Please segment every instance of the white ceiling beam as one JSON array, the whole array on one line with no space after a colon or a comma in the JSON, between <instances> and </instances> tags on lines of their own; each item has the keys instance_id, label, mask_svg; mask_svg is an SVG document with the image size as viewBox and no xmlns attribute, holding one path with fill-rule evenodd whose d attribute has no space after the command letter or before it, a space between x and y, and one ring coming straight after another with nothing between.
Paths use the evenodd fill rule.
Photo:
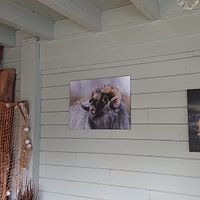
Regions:
<instances>
[{"instance_id":1,"label":"white ceiling beam","mask_svg":"<svg viewBox=\"0 0 200 200\"><path fill-rule=\"evenodd\" d=\"M54 23L50 21L45 18L38 15L28 10L17 5L9 0L0 0L0 22L1 22L17 29L19 29L32 34L36 36L40 37L44 39L53 39L54 37Z\"/></svg>"},{"instance_id":2,"label":"white ceiling beam","mask_svg":"<svg viewBox=\"0 0 200 200\"><path fill-rule=\"evenodd\" d=\"M15 46L16 40L15 31L11 30L6 27L2 26L0 26L0 44L4 46L13 47Z\"/></svg>"},{"instance_id":3,"label":"white ceiling beam","mask_svg":"<svg viewBox=\"0 0 200 200\"><path fill-rule=\"evenodd\" d=\"M66 17L71 19L73 21L83 26L92 31L96 31L94 32L101 31L102 29L102 11L91 4L86 0L37 0L41 3L56 11L60 13Z\"/></svg>"},{"instance_id":4,"label":"white ceiling beam","mask_svg":"<svg viewBox=\"0 0 200 200\"><path fill-rule=\"evenodd\" d=\"M159 19L160 19L160 9L159 0L130 0L145 16L147 18L151 21L153 21Z\"/></svg>"}]
</instances>

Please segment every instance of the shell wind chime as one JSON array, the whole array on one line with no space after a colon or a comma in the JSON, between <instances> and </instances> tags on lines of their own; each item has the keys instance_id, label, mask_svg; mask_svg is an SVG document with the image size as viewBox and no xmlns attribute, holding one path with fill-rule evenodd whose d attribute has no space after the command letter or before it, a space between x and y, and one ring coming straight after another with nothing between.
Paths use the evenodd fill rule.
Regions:
<instances>
[{"instance_id":1,"label":"shell wind chime","mask_svg":"<svg viewBox=\"0 0 200 200\"><path fill-rule=\"evenodd\" d=\"M29 123L29 118L28 103L24 101L25 102L19 102L18 107L22 116L21 125L20 130L21 128L21 133L20 150L19 167L20 171L22 171L28 167L28 163L30 156L32 148L31 140L30 139L29 134L28 134L30 130Z\"/></svg>"}]
</instances>

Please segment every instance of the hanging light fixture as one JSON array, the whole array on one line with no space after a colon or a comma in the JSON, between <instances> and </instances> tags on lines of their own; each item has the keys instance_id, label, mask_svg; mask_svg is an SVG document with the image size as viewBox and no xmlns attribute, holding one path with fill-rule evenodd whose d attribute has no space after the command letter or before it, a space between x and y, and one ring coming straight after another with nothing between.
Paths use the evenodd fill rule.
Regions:
<instances>
[{"instance_id":1,"label":"hanging light fixture","mask_svg":"<svg viewBox=\"0 0 200 200\"><path fill-rule=\"evenodd\" d=\"M200 0L177 0L178 5L182 8L186 10L192 10L198 5L199 1Z\"/></svg>"}]
</instances>

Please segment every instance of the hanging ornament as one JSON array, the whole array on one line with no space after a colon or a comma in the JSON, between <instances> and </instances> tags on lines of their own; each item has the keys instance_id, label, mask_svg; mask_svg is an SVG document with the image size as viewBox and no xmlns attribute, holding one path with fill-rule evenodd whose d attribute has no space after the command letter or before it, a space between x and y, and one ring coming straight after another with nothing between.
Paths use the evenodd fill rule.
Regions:
<instances>
[{"instance_id":1,"label":"hanging ornament","mask_svg":"<svg viewBox=\"0 0 200 200\"><path fill-rule=\"evenodd\" d=\"M198 5L199 1L200 0L177 0L178 5L182 8L186 10L192 10Z\"/></svg>"},{"instance_id":2,"label":"hanging ornament","mask_svg":"<svg viewBox=\"0 0 200 200\"><path fill-rule=\"evenodd\" d=\"M11 192L9 191L7 191L6 194L7 197L11 195Z\"/></svg>"},{"instance_id":3,"label":"hanging ornament","mask_svg":"<svg viewBox=\"0 0 200 200\"><path fill-rule=\"evenodd\" d=\"M30 130L30 128L28 127L24 127L24 130L27 134Z\"/></svg>"},{"instance_id":4,"label":"hanging ornament","mask_svg":"<svg viewBox=\"0 0 200 200\"><path fill-rule=\"evenodd\" d=\"M25 144L30 144L31 143L30 139L26 139L25 142Z\"/></svg>"},{"instance_id":5,"label":"hanging ornament","mask_svg":"<svg viewBox=\"0 0 200 200\"><path fill-rule=\"evenodd\" d=\"M33 148L32 147L32 143L31 145L30 143L25 146L29 149Z\"/></svg>"}]
</instances>

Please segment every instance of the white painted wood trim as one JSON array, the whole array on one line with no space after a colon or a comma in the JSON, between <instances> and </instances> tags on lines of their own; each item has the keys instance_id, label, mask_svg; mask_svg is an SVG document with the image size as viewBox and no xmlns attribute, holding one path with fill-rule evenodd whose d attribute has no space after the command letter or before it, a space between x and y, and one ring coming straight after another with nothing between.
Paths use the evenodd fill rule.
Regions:
<instances>
[{"instance_id":1,"label":"white painted wood trim","mask_svg":"<svg viewBox=\"0 0 200 200\"><path fill-rule=\"evenodd\" d=\"M26 100L27 100L29 104L30 130L33 148L32 155L30 162L29 172L33 182L36 185L38 185L39 177L39 160L40 138L40 66L39 62L40 56L40 49L39 42L35 39L29 39L31 40L24 41L22 44L22 54L21 77L21 99Z\"/></svg>"},{"instance_id":2,"label":"white painted wood trim","mask_svg":"<svg viewBox=\"0 0 200 200\"><path fill-rule=\"evenodd\" d=\"M2 26L0 26L0 44L4 46L13 47L15 46L16 40L15 35L15 31L14 31Z\"/></svg>"},{"instance_id":3,"label":"white painted wood trim","mask_svg":"<svg viewBox=\"0 0 200 200\"><path fill-rule=\"evenodd\" d=\"M160 13L159 4L159 0L130 0L148 19L152 21L159 19L160 19Z\"/></svg>"},{"instance_id":4,"label":"white painted wood trim","mask_svg":"<svg viewBox=\"0 0 200 200\"><path fill-rule=\"evenodd\" d=\"M1 0L0 5L0 22L4 23L16 28L16 29L20 29L24 31L40 37L44 39L53 39L54 37L54 26L53 22L50 21L45 18L40 16L25 9L15 4L8 0Z\"/></svg>"},{"instance_id":5,"label":"white painted wood trim","mask_svg":"<svg viewBox=\"0 0 200 200\"><path fill-rule=\"evenodd\" d=\"M59 0L38 0L38 1L51 8L58 12L74 21L83 26L87 28L92 31L101 31L102 27L102 11L97 8L96 7L85 0Z\"/></svg>"}]
</instances>

